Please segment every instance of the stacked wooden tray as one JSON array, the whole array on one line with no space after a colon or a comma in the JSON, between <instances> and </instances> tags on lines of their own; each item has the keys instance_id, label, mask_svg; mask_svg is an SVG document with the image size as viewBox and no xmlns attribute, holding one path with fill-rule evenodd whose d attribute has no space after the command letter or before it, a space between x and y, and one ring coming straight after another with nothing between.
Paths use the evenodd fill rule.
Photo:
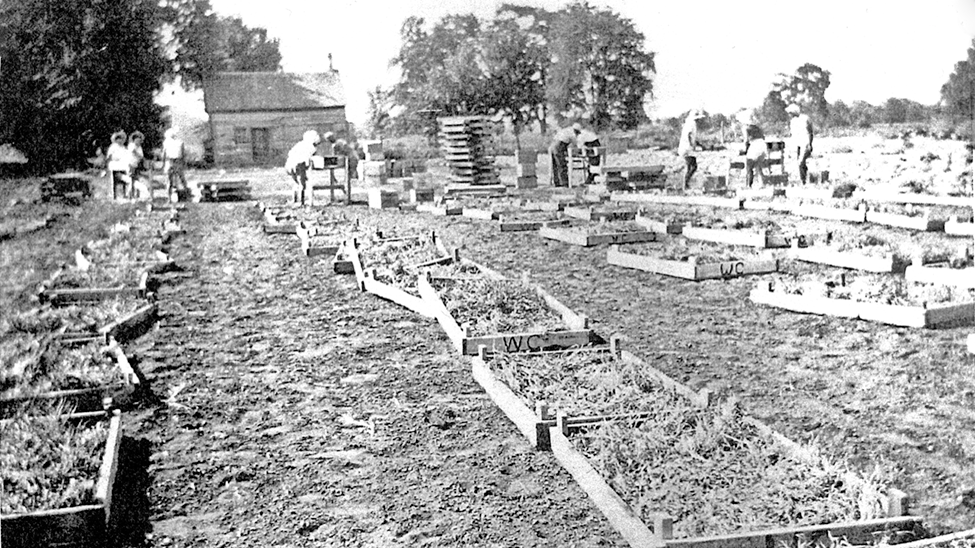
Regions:
<instances>
[{"instance_id":1,"label":"stacked wooden tray","mask_svg":"<svg viewBox=\"0 0 975 548\"><path fill-rule=\"evenodd\" d=\"M199 186L201 190L201 200L207 202L234 201L245 201L251 199L251 190L248 179L242 180L220 180L200 182Z\"/></svg>"},{"instance_id":2,"label":"stacked wooden tray","mask_svg":"<svg viewBox=\"0 0 975 548\"><path fill-rule=\"evenodd\" d=\"M452 183L475 185L499 185L500 181L497 169L494 165L494 159L491 155L493 137L492 135L493 125L487 118L480 116L456 116L456 117L439 118L441 147L446 159L449 170L448 180Z\"/></svg>"}]
</instances>

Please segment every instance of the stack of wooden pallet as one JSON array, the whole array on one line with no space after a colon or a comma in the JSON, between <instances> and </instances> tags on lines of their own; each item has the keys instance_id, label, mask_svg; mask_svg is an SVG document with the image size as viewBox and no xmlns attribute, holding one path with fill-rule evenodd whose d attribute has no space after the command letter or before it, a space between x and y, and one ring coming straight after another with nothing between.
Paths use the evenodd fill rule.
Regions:
<instances>
[{"instance_id":1,"label":"stack of wooden pallet","mask_svg":"<svg viewBox=\"0 0 975 548\"><path fill-rule=\"evenodd\" d=\"M450 183L469 185L499 185L500 181L493 159L488 153L492 147L492 123L483 116L457 116L439 118L441 146L450 171L449 177Z\"/></svg>"},{"instance_id":2,"label":"stack of wooden pallet","mask_svg":"<svg viewBox=\"0 0 975 548\"><path fill-rule=\"evenodd\" d=\"M217 202L218 201L242 201L251 199L251 192L249 181L245 179L243 180L223 180L200 182L199 184L201 192L201 201Z\"/></svg>"}]
</instances>

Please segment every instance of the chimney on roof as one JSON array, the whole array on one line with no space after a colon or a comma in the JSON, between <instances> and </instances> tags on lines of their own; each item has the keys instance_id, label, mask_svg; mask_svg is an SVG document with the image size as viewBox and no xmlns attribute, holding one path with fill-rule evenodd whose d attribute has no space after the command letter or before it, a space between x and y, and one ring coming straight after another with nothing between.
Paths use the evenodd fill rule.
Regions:
<instances>
[{"instance_id":1,"label":"chimney on roof","mask_svg":"<svg viewBox=\"0 0 975 548\"><path fill-rule=\"evenodd\" d=\"M330 53L328 54L329 66L329 70L330 72L334 72L334 70L332 60L332 54Z\"/></svg>"}]
</instances>

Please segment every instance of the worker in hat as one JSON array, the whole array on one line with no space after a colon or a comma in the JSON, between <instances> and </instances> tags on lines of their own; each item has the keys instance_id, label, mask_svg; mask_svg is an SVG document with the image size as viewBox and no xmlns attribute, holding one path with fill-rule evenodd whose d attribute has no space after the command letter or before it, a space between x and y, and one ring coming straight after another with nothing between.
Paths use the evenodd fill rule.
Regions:
<instances>
[{"instance_id":1,"label":"worker in hat","mask_svg":"<svg viewBox=\"0 0 975 548\"><path fill-rule=\"evenodd\" d=\"M304 133L301 141L292 146L288 154L285 165L286 171L293 181L293 203L300 203L303 207L306 203L306 193L308 197L309 206L311 205L312 197L308 187L308 177L307 173L312 164L312 158L316 153L318 144L322 141L316 130L309 130Z\"/></svg>"},{"instance_id":2,"label":"worker in hat","mask_svg":"<svg viewBox=\"0 0 975 548\"><path fill-rule=\"evenodd\" d=\"M125 145L127 136L125 132L120 130L111 135L111 143L106 152L106 161L107 169L111 176L111 180L113 191L113 199L123 199L127 197L128 186L131 181L129 176L130 164L130 154Z\"/></svg>"},{"instance_id":3,"label":"worker in hat","mask_svg":"<svg viewBox=\"0 0 975 548\"><path fill-rule=\"evenodd\" d=\"M162 145L163 172L166 178L168 195L173 202L178 201L178 192L187 190L187 185L185 177L185 144L177 135L177 128L171 127L164 132L164 139Z\"/></svg>"},{"instance_id":4,"label":"worker in hat","mask_svg":"<svg viewBox=\"0 0 975 548\"><path fill-rule=\"evenodd\" d=\"M568 168L568 150L569 146L575 143L577 136L581 134L582 130L581 124L576 123L571 126L558 130L553 137L553 140L549 147L549 152L551 159L551 181L553 186L560 187L566 187L569 185Z\"/></svg>"},{"instance_id":5,"label":"worker in hat","mask_svg":"<svg viewBox=\"0 0 975 548\"><path fill-rule=\"evenodd\" d=\"M793 103L786 108L786 112L791 115L790 128L791 150L795 151L798 167L798 171L799 179L802 184L806 184L808 175L807 160L811 157L813 149L813 125L808 115L802 113L799 105Z\"/></svg>"},{"instance_id":6,"label":"worker in hat","mask_svg":"<svg viewBox=\"0 0 975 548\"><path fill-rule=\"evenodd\" d=\"M767 147L763 130L758 124L752 111L744 108L735 114L735 118L740 126L744 147L742 153L745 157L744 162L745 166L746 184L749 188L753 186L754 176L758 173L764 187L765 181L765 171L767 164Z\"/></svg>"},{"instance_id":7,"label":"worker in hat","mask_svg":"<svg viewBox=\"0 0 975 548\"><path fill-rule=\"evenodd\" d=\"M683 157L685 162L685 173L683 179L682 190L686 190L692 177L697 170L697 159L694 153L696 148L699 144L697 138L699 127L701 122L705 117L703 110L692 110L689 113L681 130L677 152L679 156Z\"/></svg>"}]
</instances>

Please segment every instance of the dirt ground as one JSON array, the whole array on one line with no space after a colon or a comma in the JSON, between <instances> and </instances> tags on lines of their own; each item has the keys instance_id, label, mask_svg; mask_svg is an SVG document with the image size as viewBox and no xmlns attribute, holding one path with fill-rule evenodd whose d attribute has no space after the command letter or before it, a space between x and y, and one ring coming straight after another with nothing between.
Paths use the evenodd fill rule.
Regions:
<instances>
[{"instance_id":1,"label":"dirt ground","mask_svg":"<svg viewBox=\"0 0 975 548\"><path fill-rule=\"evenodd\" d=\"M263 234L255 202L189 205L180 220L187 233L174 241L171 254L183 270L165 275L158 296L162 315L156 329L126 348L148 379L151 391L140 407L125 415L128 486L122 492L120 544L131 546L623 546L623 541L557 462L548 454L535 452L471 379L468 361L457 356L437 324L356 289L353 278L332 274L328 259L306 259L293 236ZM534 233L500 233L495 223L391 211L376 211L357 205L331 207L375 226L436 231L474 260L508 273L525 272L575 311L589 315L600 335L621 334L627 348L677 380L739 397L746 410L797 441L811 441L866 468L878 463L896 470L896 485L911 496L910 513L923 516L934 533L975 527L975 356L965 353L964 339L973 327L923 330L779 311L751 304L746 295L759 278L697 282L682 281L607 265L604 247L582 248L541 239ZM80 207L68 207L44 230L0 243L5 281L3 302L22 306L33 284L82 242L133 208L94 201ZM287 189L282 172L276 169L233 173L250 178L257 199L282 203ZM869 231L895 239L914 239L915 233L874 227ZM3 206L25 194L5 185ZM716 154L703 160L704 172L720 164ZM826 270L787 261L787 270ZM861 230L835 223L836 230Z\"/></svg>"}]
</instances>

